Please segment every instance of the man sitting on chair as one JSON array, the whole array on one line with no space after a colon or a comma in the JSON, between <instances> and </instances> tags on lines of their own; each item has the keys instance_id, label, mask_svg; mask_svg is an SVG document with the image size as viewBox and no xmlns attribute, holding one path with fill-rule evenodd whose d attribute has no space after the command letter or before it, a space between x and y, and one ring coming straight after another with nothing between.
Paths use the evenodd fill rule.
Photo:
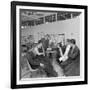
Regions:
<instances>
[{"instance_id":1,"label":"man sitting on chair","mask_svg":"<svg viewBox=\"0 0 90 90\"><path fill-rule=\"evenodd\" d=\"M80 73L80 51L78 47L77 48L75 39L71 39L68 43L64 56L63 54L62 57L58 60L62 61L61 64L61 65L64 70L64 74L67 76L78 76Z\"/></svg>"},{"instance_id":2,"label":"man sitting on chair","mask_svg":"<svg viewBox=\"0 0 90 90\"><path fill-rule=\"evenodd\" d=\"M52 65L48 57L46 56L45 55L43 48L43 46L41 42L39 43L38 44L38 45L32 49L32 50L27 53L27 58L29 63L33 69L39 68L39 67L43 68L43 69L46 73L48 77L56 77L57 75L57 74L54 70Z\"/></svg>"}]
</instances>

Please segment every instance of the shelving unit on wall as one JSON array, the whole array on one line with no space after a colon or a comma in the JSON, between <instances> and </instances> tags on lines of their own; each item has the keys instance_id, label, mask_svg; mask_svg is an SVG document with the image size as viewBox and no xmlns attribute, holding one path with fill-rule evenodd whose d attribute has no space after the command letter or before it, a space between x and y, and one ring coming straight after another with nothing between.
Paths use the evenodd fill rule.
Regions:
<instances>
[{"instance_id":1,"label":"shelving unit on wall","mask_svg":"<svg viewBox=\"0 0 90 90\"><path fill-rule=\"evenodd\" d=\"M40 39L45 37L45 35L47 35L47 34L50 36L50 39L51 41L56 43L56 44L60 42L63 42L61 43L65 44L65 34L64 33L58 34L53 34L55 33L51 34L48 34L48 33L46 34L44 32L40 32L36 33L38 34L38 40L40 40Z\"/></svg>"}]
</instances>

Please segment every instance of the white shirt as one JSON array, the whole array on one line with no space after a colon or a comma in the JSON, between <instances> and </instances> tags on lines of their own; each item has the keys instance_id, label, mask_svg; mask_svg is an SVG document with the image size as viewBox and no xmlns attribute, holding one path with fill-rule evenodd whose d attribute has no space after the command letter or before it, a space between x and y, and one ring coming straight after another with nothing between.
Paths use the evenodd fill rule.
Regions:
<instances>
[{"instance_id":1,"label":"white shirt","mask_svg":"<svg viewBox=\"0 0 90 90\"><path fill-rule=\"evenodd\" d=\"M58 59L61 61L66 61L68 58L68 54L71 47L71 45L68 45L66 48L65 53L62 55L63 56Z\"/></svg>"}]
</instances>

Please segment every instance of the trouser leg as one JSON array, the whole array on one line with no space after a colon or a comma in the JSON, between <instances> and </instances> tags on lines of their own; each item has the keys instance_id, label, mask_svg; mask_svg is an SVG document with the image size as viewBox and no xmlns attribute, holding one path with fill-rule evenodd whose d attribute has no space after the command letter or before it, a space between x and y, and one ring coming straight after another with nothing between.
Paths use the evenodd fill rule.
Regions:
<instances>
[{"instance_id":1,"label":"trouser leg","mask_svg":"<svg viewBox=\"0 0 90 90\"><path fill-rule=\"evenodd\" d=\"M49 65L46 65L44 69L47 74L48 77L57 77L57 74L55 70L54 70L52 65L48 64Z\"/></svg>"},{"instance_id":2,"label":"trouser leg","mask_svg":"<svg viewBox=\"0 0 90 90\"><path fill-rule=\"evenodd\" d=\"M57 74L53 68L52 64L51 63L49 58L45 56L40 56L37 58L41 61L40 62L44 64L44 68L43 68L46 73L48 77L56 77L57 75Z\"/></svg>"}]
</instances>

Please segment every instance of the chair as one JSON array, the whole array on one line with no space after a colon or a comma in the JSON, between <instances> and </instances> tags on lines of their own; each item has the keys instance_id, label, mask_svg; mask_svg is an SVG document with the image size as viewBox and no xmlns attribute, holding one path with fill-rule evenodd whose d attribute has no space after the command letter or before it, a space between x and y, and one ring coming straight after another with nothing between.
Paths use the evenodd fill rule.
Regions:
<instances>
[{"instance_id":1,"label":"chair","mask_svg":"<svg viewBox=\"0 0 90 90\"><path fill-rule=\"evenodd\" d=\"M32 69L31 65L29 63L27 59L27 64L30 71L31 72L37 71L39 69Z\"/></svg>"}]
</instances>

